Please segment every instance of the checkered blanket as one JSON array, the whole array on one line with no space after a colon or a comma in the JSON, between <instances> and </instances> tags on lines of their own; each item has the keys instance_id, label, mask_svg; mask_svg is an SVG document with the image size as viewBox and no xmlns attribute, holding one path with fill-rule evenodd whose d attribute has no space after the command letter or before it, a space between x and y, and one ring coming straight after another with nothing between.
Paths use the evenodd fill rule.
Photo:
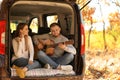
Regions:
<instances>
[{"instance_id":1,"label":"checkered blanket","mask_svg":"<svg viewBox=\"0 0 120 80\"><path fill-rule=\"evenodd\" d=\"M41 69L33 69L26 72L26 77L39 77L52 76L60 76L71 75L75 75L75 72L73 71L65 71L61 70L51 69L39 68ZM16 70L11 68L11 76L13 77L17 76L16 71Z\"/></svg>"}]
</instances>

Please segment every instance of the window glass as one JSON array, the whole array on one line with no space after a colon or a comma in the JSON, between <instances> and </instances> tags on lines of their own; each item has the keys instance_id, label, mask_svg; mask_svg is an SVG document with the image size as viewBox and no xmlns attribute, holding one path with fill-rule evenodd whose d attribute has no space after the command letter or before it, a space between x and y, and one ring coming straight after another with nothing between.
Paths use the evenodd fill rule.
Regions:
<instances>
[{"instance_id":1,"label":"window glass","mask_svg":"<svg viewBox=\"0 0 120 80\"><path fill-rule=\"evenodd\" d=\"M56 15L50 15L48 16L47 17L47 26L50 27L50 24L54 22L58 22L58 16Z\"/></svg>"},{"instance_id":2,"label":"window glass","mask_svg":"<svg viewBox=\"0 0 120 80\"><path fill-rule=\"evenodd\" d=\"M30 25L30 29L31 29L33 33L37 33L38 31L38 18L34 18L31 22Z\"/></svg>"},{"instance_id":3,"label":"window glass","mask_svg":"<svg viewBox=\"0 0 120 80\"><path fill-rule=\"evenodd\" d=\"M12 34L14 31L15 31L18 24L19 23L25 22L23 23L27 22L23 20L11 20L10 23L10 29Z\"/></svg>"}]
</instances>

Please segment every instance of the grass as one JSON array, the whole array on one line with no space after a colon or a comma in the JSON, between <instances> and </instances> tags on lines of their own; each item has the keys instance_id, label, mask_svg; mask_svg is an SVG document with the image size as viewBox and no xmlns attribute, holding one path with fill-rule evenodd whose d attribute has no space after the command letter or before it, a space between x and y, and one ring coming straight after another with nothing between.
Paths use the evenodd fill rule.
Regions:
<instances>
[{"instance_id":1,"label":"grass","mask_svg":"<svg viewBox=\"0 0 120 80\"><path fill-rule=\"evenodd\" d=\"M102 32L98 31L100 32L92 32L90 36L90 45L89 49L98 49L103 50L104 49L104 45L103 32L101 31ZM105 36L106 41L107 49L111 49L118 48L120 47L120 34L119 36L120 32L118 34L117 32L114 34L117 34L113 37L114 36L109 33L106 33ZM88 49L88 32L87 30L85 36L86 34L86 49ZM114 37L117 39L116 41L114 38Z\"/></svg>"}]
</instances>

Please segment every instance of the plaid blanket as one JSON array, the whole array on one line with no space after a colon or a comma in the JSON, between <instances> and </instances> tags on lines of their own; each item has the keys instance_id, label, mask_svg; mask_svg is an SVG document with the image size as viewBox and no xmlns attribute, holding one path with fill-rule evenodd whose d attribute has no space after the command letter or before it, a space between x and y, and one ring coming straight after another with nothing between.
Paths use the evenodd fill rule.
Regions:
<instances>
[{"instance_id":1,"label":"plaid blanket","mask_svg":"<svg viewBox=\"0 0 120 80\"><path fill-rule=\"evenodd\" d=\"M73 71L65 71L61 70L51 69L40 68L38 69L33 69L26 72L26 77L39 77L52 76L60 76L71 75L75 75L75 72ZM13 77L17 76L16 71L16 70L11 68L11 76Z\"/></svg>"}]
</instances>

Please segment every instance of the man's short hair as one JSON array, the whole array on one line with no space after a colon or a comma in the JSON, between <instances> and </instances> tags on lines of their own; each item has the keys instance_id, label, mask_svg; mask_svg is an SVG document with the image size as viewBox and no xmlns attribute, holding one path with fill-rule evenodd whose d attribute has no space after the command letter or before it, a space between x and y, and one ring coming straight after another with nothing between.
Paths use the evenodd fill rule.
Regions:
<instances>
[{"instance_id":1,"label":"man's short hair","mask_svg":"<svg viewBox=\"0 0 120 80\"><path fill-rule=\"evenodd\" d=\"M62 27L58 24L60 23L52 23L50 26L50 28L54 26L57 26L61 28Z\"/></svg>"}]
</instances>

